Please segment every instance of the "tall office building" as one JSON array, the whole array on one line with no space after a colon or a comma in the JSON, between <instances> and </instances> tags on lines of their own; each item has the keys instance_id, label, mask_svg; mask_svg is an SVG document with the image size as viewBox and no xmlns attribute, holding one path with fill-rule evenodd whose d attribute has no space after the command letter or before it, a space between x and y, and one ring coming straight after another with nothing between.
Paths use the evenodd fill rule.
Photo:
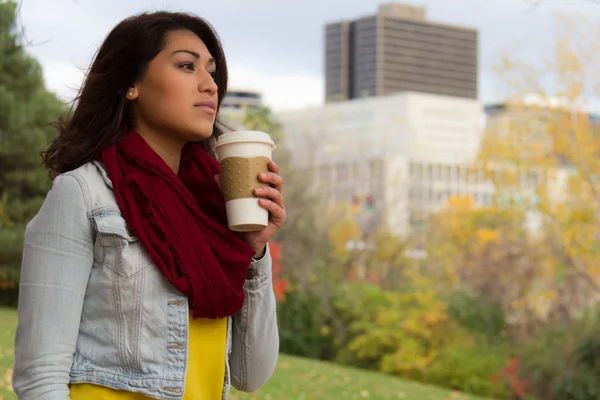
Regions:
<instances>
[{"instance_id":1,"label":"tall office building","mask_svg":"<svg viewBox=\"0 0 600 400\"><path fill-rule=\"evenodd\" d=\"M427 93L474 99L478 98L478 31L474 29L431 22L426 19L425 8L389 2L380 6L377 14L353 20L330 23L325 26L325 53L326 101L330 102L365 97L384 95L406 91Z\"/></svg>"}]
</instances>

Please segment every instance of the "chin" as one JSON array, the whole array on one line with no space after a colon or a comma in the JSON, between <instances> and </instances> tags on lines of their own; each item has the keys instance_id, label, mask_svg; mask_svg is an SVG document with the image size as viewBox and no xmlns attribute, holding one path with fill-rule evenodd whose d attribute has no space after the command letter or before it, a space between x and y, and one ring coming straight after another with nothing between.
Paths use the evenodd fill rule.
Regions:
<instances>
[{"instance_id":1,"label":"chin","mask_svg":"<svg viewBox=\"0 0 600 400\"><path fill-rule=\"evenodd\" d=\"M201 141L207 139L211 137L213 133L213 125L208 126L208 125L205 127L199 127L195 129L190 131L191 140L189 141Z\"/></svg>"}]
</instances>

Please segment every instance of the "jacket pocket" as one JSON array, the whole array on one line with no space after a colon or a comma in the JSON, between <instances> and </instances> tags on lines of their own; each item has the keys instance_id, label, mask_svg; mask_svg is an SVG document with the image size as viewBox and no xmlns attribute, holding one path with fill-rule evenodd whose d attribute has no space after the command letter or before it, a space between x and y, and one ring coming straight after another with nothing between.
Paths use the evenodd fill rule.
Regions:
<instances>
[{"instance_id":1,"label":"jacket pocket","mask_svg":"<svg viewBox=\"0 0 600 400\"><path fill-rule=\"evenodd\" d=\"M151 264L146 252L138 238L132 235L129 230L125 221L120 212L112 210L98 214L93 217L95 223L96 233L96 240L95 247L97 261L121 277L130 277L136 274Z\"/></svg>"}]
</instances>

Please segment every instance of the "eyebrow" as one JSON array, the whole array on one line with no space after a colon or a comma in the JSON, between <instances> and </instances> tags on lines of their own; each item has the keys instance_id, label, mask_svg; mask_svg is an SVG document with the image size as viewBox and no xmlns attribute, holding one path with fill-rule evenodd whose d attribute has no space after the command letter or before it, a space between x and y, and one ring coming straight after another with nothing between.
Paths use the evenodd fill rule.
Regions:
<instances>
[{"instance_id":1,"label":"eyebrow","mask_svg":"<svg viewBox=\"0 0 600 400\"><path fill-rule=\"evenodd\" d=\"M191 55L197 59L199 59L201 58L199 54L199 53L189 50L181 49L183 50L178 50L174 51L171 55L182 52L182 53L186 53ZM208 64L214 64L216 63L215 59L211 57L208 61Z\"/></svg>"}]
</instances>

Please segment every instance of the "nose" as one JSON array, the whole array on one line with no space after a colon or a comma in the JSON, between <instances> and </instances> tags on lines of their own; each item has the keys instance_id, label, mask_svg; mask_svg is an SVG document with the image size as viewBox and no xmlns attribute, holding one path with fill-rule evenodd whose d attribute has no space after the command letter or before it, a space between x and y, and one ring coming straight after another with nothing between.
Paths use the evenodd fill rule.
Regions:
<instances>
[{"instance_id":1,"label":"nose","mask_svg":"<svg viewBox=\"0 0 600 400\"><path fill-rule=\"evenodd\" d=\"M218 86L217 84L209 72L203 71L199 79L198 87L198 91L212 95L216 94L218 90Z\"/></svg>"}]
</instances>

